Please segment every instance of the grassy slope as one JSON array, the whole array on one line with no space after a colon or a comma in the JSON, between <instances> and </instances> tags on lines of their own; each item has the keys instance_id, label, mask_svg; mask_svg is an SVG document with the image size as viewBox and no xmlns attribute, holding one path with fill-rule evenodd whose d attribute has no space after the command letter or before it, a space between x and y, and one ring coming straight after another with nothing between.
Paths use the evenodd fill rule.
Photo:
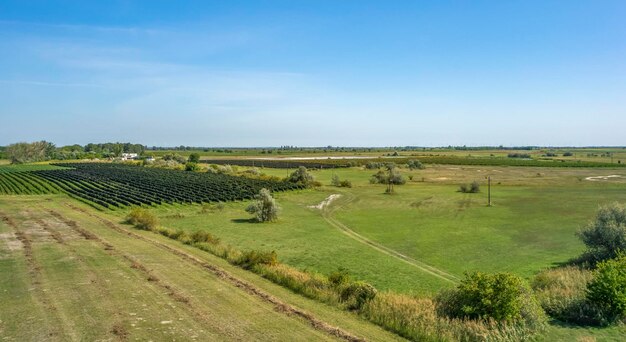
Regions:
<instances>
[{"instance_id":1,"label":"grassy slope","mask_svg":"<svg viewBox=\"0 0 626 342\"><path fill-rule=\"evenodd\" d=\"M129 339L182 340L332 340L332 336L313 328L305 321L275 310L273 306L190 263L147 243L112 230L96 218L70 208L64 204L71 203L98 215L104 215L63 196L19 197L5 196L0 198L0 211L16 223L15 228L5 221L0 221L0 273L9 276L0 278L0 335L11 340L89 340L119 338ZM300 298L258 277L235 268L205 253L193 252L202 258L258 286L289 304L298 306L329 323L372 340L394 340L394 336L349 314ZM84 239L62 221L49 214L47 210L53 210L112 245L112 250L106 251L98 241ZM18 249L12 234L16 230L24 233L31 243L31 247ZM131 267L131 263L125 256L133 258L146 268ZM182 245L162 238L164 243L183 249ZM158 281L148 281L147 275L155 277Z\"/></svg>"},{"instance_id":2,"label":"grassy slope","mask_svg":"<svg viewBox=\"0 0 626 342\"><path fill-rule=\"evenodd\" d=\"M334 216L355 231L390 248L460 276L466 270L500 271L506 270L530 277L538 271L577 256L584 248L573 233L586 221L591 219L598 205L612 201L626 201L626 184L617 182L607 183L584 181L585 176L624 174L623 170L568 170L521 168L495 168L489 172L494 178L494 207L486 208L486 189L480 194L463 194L456 192L457 184L477 179L483 181L486 172L479 167L435 167L427 170L410 172L416 180L397 188L397 195L383 195L383 185L369 185L368 180L373 171L356 169L316 171L315 176L327 185L333 173L353 181L355 187L351 189L325 187L321 190L310 190L276 195L283 208L280 222L262 225L243 222L247 216L243 211L246 203L229 203L222 212L201 213L199 207L155 209L166 226L192 230L207 229L231 244L247 248L276 249L282 261L295 266L328 272L342 265L358 277L371 282L380 288L413 293L427 293L449 285L408 265L348 238L322 220L319 212L305 207L318 203L332 193L345 193L344 197L335 204L340 205L351 195L357 199L337 211ZM548 335L558 340L588 334L608 339L625 332L621 328L599 329L566 328L553 326ZM283 176L288 171L265 169L267 173ZM184 217L172 215L180 212Z\"/></svg>"}]
</instances>

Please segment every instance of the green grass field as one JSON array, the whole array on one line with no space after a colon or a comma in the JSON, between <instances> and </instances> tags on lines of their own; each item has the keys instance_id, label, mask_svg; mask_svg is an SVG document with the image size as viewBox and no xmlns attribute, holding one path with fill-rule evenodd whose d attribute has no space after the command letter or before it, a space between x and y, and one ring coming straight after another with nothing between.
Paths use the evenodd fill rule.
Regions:
<instances>
[{"instance_id":1,"label":"green grass field","mask_svg":"<svg viewBox=\"0 0 626 342\"><path fill-rule=\"evenodd\" d=\"M386 341L398 338L352 315L300 297L255 275L232 266L216 257L150 233L130 236L124 233L129 227L117 223L114 216L98 212L65 196L3 196L0 200L0 274L0 335L3 340L29 341L130 340L262 340L289 341L335 340L334 334L319 326L335 327L346 333L370 340ZM180 256L185 255L210 264L231 276L225 279L222 273L214 273ZM302 310L311 316L305 319L289 313L290 309ZM280 305L268 301L256 293L264 293L279 299Z\"/></svg>"},{"instance_id":2,"label":"green grass field","mask_svg":"<svg viewBox=\"0 0 626 342\"><path fill-rule=\"evenodd\" d=\"M239 249L276 250L280 261L295 267L327 274L341 267L347 269L354 277L371 283L379 289L428 297L443 288L452 287L465 271L510 271L529 279L540 270L560 264L579 255L585 249L574 233L592 217L599 205L615 201L626 202L626 173L623 169L456 166L440 165L421 170L402 169L408 184L396 186L395 195L384 194L385 186L370 184L369 179L375 171L360 168L314 171L314 176L324 185L320 188L280 193L275 195L282 208L278 222L264 224L251 223L245 210L247 201L225 203L222 209L215 205L164 205L148 209L158 216L162 226L190 231L205 230ZM255 340L256 332L265 330L277 339L303 340L328 338L299 321L272 314L259 318L253 307L258 304L241 304L242 325L250 328L235 336L216 328L193 333L203 323L195 311L225 316L224 321L239 319L227 311L245 294L234 294L215 311L200 294L227 291L191 270L180 273L172 270L188 266L137 241L132 242L107 228L97 217L120 223L128 210L100 212L62 195L0 196L0 211L13 220L32 237L33 254L42 272L33 280L28 258L22 251L12 250L17 245L7 222L0 223L5 244L0 263L7 274L16 274L1 284L6 290L0 332L10 336L21 335L26 323L43 322L42 328L27 332L31 340L52 333L60 340L77 336L87 338L106 335L117 329L140 339L148 335L138 325L154 333L187 339L247 337ZM173 284L191 298L194 309L184 314L162 305L167 293L153 299L160 286L141 278L151 277L131 267L119 286L102 279L116 279L112 270L125 267L123 257L104 252L94 241L81 241L49 211L57 212L131 255L139 258L167 284ZM331 324L341 325L351 332L357 331L373 340L387 340L392 337L352 316L302 298L208 254L148 232L142 233L165 243L173 244L223 267L272 293L328 316ZM566 341L592 336L600 340L621 340L625 333L624 327L600 328L571 327L554 324L542 338L547 341L560 340ZM69 296L68 291L76 292L83 302L96 304L101 298L79 286L81 279L91 279L108 285L111 301L106 306L90 311L91 320L68 322L81 310ZM38 302L37 291L26 291L29 282L46 284L42 289L56 289L60 295L49 298L56 308L49 307L45 297ZM170 322L163 326L153 312L167 310L189 324L180 323L174 331L168 330ZM138 291L136 300L127 303L122 300L124 288L139 288L152 286L152 292ZM68 237L65 243L55 242L51 233L41 231L41 220ZM481 182L481 193L465 194L457 191L460 183ZM134 313L138 304L147 305L146 321L138 322L122 313ZM337 188L329 185L333 174L353 182L353 188ZM493 207L487 207L486 179L492 177ZM324 209L312 208L334 194L342 195ZM264 173L284 177L292 170L263 168ZM279 331L266 328L271 322L282 322ZM48 318L43 313L50 310L60 312ZM623 176L605 179L589 178L609 175ZM72 206L79 206L83 211L73 210ZM113 312L119 306L121 314ZM83 332L88 327L92 333Z\"/></svg>"}]
</instances>

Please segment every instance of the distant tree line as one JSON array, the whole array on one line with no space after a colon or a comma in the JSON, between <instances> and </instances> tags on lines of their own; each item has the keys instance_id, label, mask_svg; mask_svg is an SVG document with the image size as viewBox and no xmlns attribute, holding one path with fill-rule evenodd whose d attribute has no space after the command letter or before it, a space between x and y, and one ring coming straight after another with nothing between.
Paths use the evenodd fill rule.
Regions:
<instances>
[{"instance_id":1,"label":"distant tree line","mask_svg":"<svg viewBox=\"0 0 626 342\"><path fill-rule=\"evenodd\" d=\"M57 147L51 142L43 141L35 142L21 142L12 144L0 149L0 157L8 159L14 164L44 161L49 160L64 160L75 159L98 158L112 158L119 157L124 153L135 153L139 155L143 154L145 150L144 146L140 144L124 143L104 143L96 144L92 143L82 146L77 144Z\"/></svg>"}]
</instances>

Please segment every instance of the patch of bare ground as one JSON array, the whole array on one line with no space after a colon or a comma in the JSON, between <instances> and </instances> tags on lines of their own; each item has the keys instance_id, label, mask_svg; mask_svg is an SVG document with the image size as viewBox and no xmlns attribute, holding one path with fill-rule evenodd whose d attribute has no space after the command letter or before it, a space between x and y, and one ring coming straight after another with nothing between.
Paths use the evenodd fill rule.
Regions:
<instances>
[{"instance_id":1,"label":"patch of bare ground","mask_svg":"<svg viewBox=\"0 0 626 342\"><path fill-rule=\"evenodd\" d=\"M106 226L118 232L126 235L149 243L157 247L173 254L179 257L183 260L199 267L236 287L241 289L265 302L273 305L276 311L291 316L296 316L306 321L315 329L344 340L354 342L366 340L340 328L335 327L300 309L284 302L260 289L252 284L235 277L221 268L203 261L192 255L181 250L160 242L143 236L133 232L107 219L69 203L65 204L72 209L98 220Z\"/></svg>"},{"instance_id":2,"label":"patch of bare ground","mask_svg":"<svg viewBox=\"0 0 626 342\"><path fill-rule=\"evenodd\" d=\"M34 256L32 242L30 236L21 229L14 219L3 212L0 212L0 216L3 221L13 229L16 237L21 243L24 256L30 277L33 292L33 296L37 304L43 313L46 320L52 320L63 321L56 306L52 301L42 286L42 279L41 268ZM47 333L49 339L55 340L63 336L67 336L65 333L66 324L46 324L47 327L50 327Z\"/></svg>"}]
</instances>

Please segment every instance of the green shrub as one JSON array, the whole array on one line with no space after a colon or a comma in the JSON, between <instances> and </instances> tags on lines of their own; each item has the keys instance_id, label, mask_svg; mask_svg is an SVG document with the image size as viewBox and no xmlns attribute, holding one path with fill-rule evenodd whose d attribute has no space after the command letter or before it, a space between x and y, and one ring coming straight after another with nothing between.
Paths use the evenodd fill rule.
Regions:
<instances>
[{"instance_id":1,"label":"green shrub","mask_svg":"<svg viewBox=\"0 0 626 342\"><path fill-rule=\"evenodd\" d=\"M288 179L287 179L289 182L301 184L309 187L314 180L314 177L309 173L306 167L302 166L299 167L299 168L289 175Z\"/></svg>"},{"instance_id":2,"label":"green shrub","mask_svg":"<svg viewBox=\"0 0 626 342\"><path fill-rule=\"evenodd\" d=\"M328 276L328 281L334 286L339 286L349 282L350 280L350 276L347 269L343 268L339 268L337 271L331 272Z\"/></svg>"},{"instance_id":3,"label":"green shrub","mask_svg":"<svg viewBox=\"0 0 626 342\"><path fill-rule=\"evenodd\" d=\"M425 166L418 160L408 160L407 165L411 170L418 169L425 169Z\"/></svg>"},{"instance_id":4,"label":"green shrub","mask_svg":"<svg viewBox=\"0 0 626 342\"><path fill-rule=\"evenodd\" d=\"M476 193L480 192L480 184L476 181L474 181L470 184L461 184L458 191L464 193Z\"/></svg>"},{"instance_id":5,"label":"green shrub","mask_svg":"<svg viewBox=\"0 0 626 342\"><path fill-rule=\"evenodd\" d=\"M249 250L249 251L242 252L238 259L233 262L234 264L239 266L245 269L251 269L258 265L274 265L278 264L277 255L275 251L268 252L264 251Z\"/></svg>"},{"instance_id":6,"label":"green shrub","mask_svg":"<svg viewBox=\"0 0 626 342\"><path fill-rule=\"evenodd\" d=\"M127 216L125 222L134 225L136 228L144 230L153 230L157 228L158 224L158 220L155 215L144 209L137 207L133 207Z\"/></svg>"},{"instance_id":7,"label":"green shrub","mask_svg":"<svg viewBox=\"0 0 626 342\"><path fill-rule=\"evenodd\" d=\"M342 180L339 185L341 187L343 187L352 188L352 184L351 181L347 180Z\"/></svg>"},{"instance_id":8,"label":"green shrub","mask_svg":"<svg viewBox=\"0 0 626 342\"><path fill-rule=\"evenodd\" d=\"M586 255L593 261L600 261L608 259L615 258L619 253L626 252L626 207L618 203L614 203L609 205L601 207L596 214L595 220L591 222L578 232L578 235L588 248Z\"/></svg>"},{"instance_id":9,"label":"green shrub","mask_svg":"<svg viewBox=\"0 0 626 342\"><path fill-rule=\"evenodd\" d=\"M619 255L616 259L608 260L601 262L594 273L594 278L587 287L587 299L601 310L607 323L626 318L626 255Z\"/></svg>"},{"instance_id":10,"label":"green shrub","mask_svg":"<svg viewBox=\"0 0 626 342\"><path fill-rule=\"evenodd\" d=\"M351 282L344 285L341 290L340 295L341 300L346 303L347 307L350 309L358 310L365 304L376 297L377 291L373 286L365 282L358 281L356 282Z\"/></svg>"},{"instance_id":11,"label":"green shrub","mask_svg":"<svg viewBox=\"0 0 626 342\"><path fill-rule=\"evenodd\" d=\"M193 162L187 162L185 165L185 171L197 171L201 170L201 168L197 163Z\"/></svg>"},{"instance_id":12,"label":"green shrub","mask_svg":"<svg viewBox=\"0 0 626 342\"><path fill-rule=\"evenodd\" d=\"M195 243L203 243L218 244L220 241L220 239L205 231L194 231L190 236L191 241Z\"/></svg>"},{"instance_id":13,"label":"green shrub","mask_svg":"<svg viewBox=\"0 0 626 342\"><path fill-rule=\"evenodd\" d=\"M603 319L602 315L597 306L587 300L586 295L588 285L592 279L592 272L582 268L571 266L546 270L538 274L532 281L532 287L539 302L542 307L550 316L563 322L584 325L600 325Z\"/></svg>"},{"instance_id":14,"label":"green shrub","mask_svg":"<svg viewBox=\"0 0 626 342\"><path fill-rule=\"evenodd\" d=\"M529 326L542 326L546 320L545 314L539 305L526 282L518 276L510 273L500 273L490 274L478 272L467 273L456 289L442 291L437 298L437 308L439 313L453 318L486 319L491 319L501 322L507 322L511 323L522 322Z\"/></svg>"}]
</instances>

